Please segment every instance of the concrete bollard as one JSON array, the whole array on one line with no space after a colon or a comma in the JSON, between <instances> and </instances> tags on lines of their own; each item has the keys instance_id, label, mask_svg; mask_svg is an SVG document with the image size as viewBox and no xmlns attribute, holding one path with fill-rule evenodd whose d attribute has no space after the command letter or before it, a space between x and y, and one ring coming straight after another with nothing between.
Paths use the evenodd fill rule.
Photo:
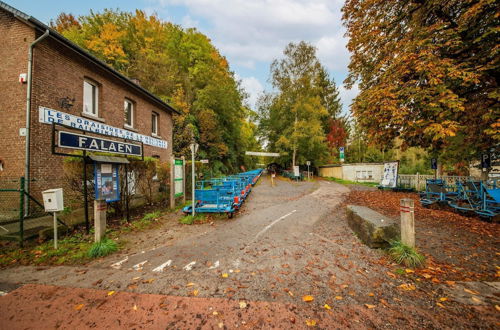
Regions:
<instances>
[{"instance_id":1,"label":"concrete bollard","mask_svg":"<svg viewBox=\"0 0 500 330\"><path fill-rule=\"evenodd\" d=\"M104 237L106 230L106 216L107 204L105 200L95 200L94 203L94 222L95 238L95 242L99 242Z\"/></svg>"},{"instance_id":2,"label":"concrete bollard","mask_svg":"<svg viewBox=\"0 0 500 330\"><path fill-rule=\"evenodd\" d=\"M411 199L401 199L400 202L401 226L401 241L402 243L414 248L415 246L415 238L414 215L414 201Z\"/></svg>"}]
</instances>

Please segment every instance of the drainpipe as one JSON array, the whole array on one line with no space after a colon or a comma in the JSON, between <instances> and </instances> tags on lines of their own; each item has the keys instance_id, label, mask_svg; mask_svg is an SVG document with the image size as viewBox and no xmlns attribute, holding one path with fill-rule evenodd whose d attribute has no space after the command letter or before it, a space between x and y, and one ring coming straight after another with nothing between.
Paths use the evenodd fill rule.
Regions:
<instances>
[{"instance_id":1,"label":"drainpipe","mask_svg":"<svg viewBox=\"0 0 500 330\"><path fill-rule=\"evenodd\" d=\"M44 39L49 36L49 30L47 29L44 34L37 39L29 46L28 61L27 89L26 104L26 132L25 159L25 191L29 194L30 170L30 147L31 109L31 103L32 81L32 73L33 51L35 45ZM28 207L27 207L29 199L25 194L25 201L26 209L25 214L27 214Z\"/></svg>"}]
</instances>

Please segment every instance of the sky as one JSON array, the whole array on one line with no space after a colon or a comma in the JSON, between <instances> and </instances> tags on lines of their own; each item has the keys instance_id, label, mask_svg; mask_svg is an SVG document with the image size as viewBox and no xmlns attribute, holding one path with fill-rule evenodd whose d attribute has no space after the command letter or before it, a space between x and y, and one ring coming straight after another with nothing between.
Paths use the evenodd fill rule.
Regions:
<instances>
[{"instance_id":1,"label":"sky","mask_svg":"<svg viewBox=\"0 0 500 330\"><path fill-rule=\"evenodd\" d=\"M282 57L282 52L289 42L305 41L317 47L317 54L321 62L327 69L339 88L344 113L348 113L348 106L359 91L355 85L351 90L344 89L343 82L348 73L349 53L345 47L347 41L344 36L345 30L341 21L341 8L344 0L100 0L72 1L50 0L2 0L10 5L47 24L61 12L71 13L76 16L89 14L90 10L101 11L105 8L120 9L126 11L141 9L150 14L156 13L161 19L189 28L194 27L208 36L219 50L228 60L230 67L249 95L248 103L253 108L260 93L265 90L272 90L268 80L271 61Z\"/></svg>"}]
</instances>

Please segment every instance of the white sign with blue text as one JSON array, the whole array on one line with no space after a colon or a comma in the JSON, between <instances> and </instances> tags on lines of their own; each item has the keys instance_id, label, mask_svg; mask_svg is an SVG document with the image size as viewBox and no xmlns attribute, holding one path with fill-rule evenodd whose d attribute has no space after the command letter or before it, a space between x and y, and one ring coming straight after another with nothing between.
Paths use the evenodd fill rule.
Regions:
<instances>
[{"instance_id":1,"label":"white sign with blue text","mask_svg":"<svg viewBox=\"0 0 500 330\"><path fill-rule=\"evenodd\" d=\"M47 124L51 124L54 123L68 126L73 128L82 130L130 140L138 141L151 146L167 149L167 141L140 134L120 128L112 126L77 116L40 106L39 109L39 122Z\"/></svg>"}]
</instances>

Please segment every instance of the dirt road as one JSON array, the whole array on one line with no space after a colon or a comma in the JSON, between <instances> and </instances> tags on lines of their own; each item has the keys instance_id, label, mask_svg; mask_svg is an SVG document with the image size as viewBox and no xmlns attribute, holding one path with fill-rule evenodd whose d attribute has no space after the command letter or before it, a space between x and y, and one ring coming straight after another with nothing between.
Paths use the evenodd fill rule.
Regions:
<instances>
[{"instance_id":1,"label":"dirt road","mask_svg":"<svg viewBox=\"0 0 500 330\"><path fill-rule=\"evenodd\" d=\"M298 183L282 180L273 189L265 177L255 188L240 215L233 219L211 225L200 225L199 233L164 244L156 239L144 242L135 249L81 267L18 267L0 271L0 290L8 291L17 286L28 283L38 284L23 287L1 298L2 320L0 328L27 327L29 315L42 311L45 324L70 328L76 325L85 327L136 328L237 328L301 328L315 325L321 328L384 328L421 326L429 328L478 326L486 328L495 326L496 312L481 306L439 308L439 288L420 287L416 290L401 290L401 286L408 281L406 277L396 276L382 252L370 249L361 244L346 225L344 210L340 205L349 188L327 181ZM117 317L112 317L114 307Z\"/></svg>"}]
</instances>

